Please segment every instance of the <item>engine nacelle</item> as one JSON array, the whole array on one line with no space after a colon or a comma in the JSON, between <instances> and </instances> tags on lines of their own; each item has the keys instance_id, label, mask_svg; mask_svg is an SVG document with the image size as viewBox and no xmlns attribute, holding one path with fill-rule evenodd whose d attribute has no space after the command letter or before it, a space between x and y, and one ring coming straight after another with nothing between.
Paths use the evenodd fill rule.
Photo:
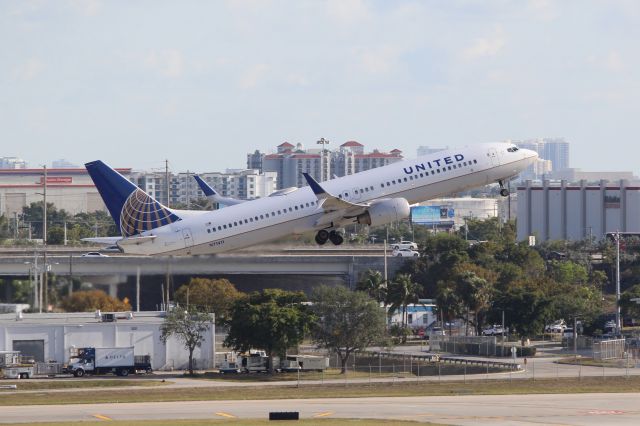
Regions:
<instances>
[{"instance_id":1,"label":"engine nacelle","mask_svg":"<svg viewBox=\"0 0 640 426\"><path fill-rule=\"evenodd\" d=\"M371 205L366 212L358 216L357 217L357 222L363 224L374 226L378 226L401 220L410 217L410 209L409 204L405 198L394 198L381 200Z\"/></svg>"}]
</instances>

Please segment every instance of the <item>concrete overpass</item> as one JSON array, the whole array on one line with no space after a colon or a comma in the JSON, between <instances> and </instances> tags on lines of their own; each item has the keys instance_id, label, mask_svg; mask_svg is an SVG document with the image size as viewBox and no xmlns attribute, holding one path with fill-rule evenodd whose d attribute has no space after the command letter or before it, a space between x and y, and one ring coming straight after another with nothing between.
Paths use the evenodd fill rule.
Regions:
<instances>
[{"instance_id":1,"label":"concrete overpass","mask_svg":"<svg viewBox=\"0 0 640 426\"><path fill-rule=\"evenodd\" d=\"M355 255L345 255L346 250L340 250L341 254L325 253L318 255L308 253L292 254L274 254L264 255L253 253L223 254L211 256L150 257L118 255L107 257L83 257L71 254L67 255L51 254L47 257L50 273L58 277L70 277L88 283L107 286L111 295L119 295L118 289L122 284L135 282L136 277L139 273L142 280L147 276L147 283L154 275L156 284L165 281L165 277L181 277L173 281L177 287L191 276L226 277L242 290L247 291L265 287L280 286L291 289L304 290L319 284L343 284L354 288L361 274L369 269L384 271L384 256L352 251ZM0 257L0 277L19 279L27 279L32 271L37 255L12 255ZM387 257L388 277L392 277L405 261L414 261L414 258L401 258ZM37 253L38 270L42 271L43 260L42 253Z\"/></svg>"}]
</instances>

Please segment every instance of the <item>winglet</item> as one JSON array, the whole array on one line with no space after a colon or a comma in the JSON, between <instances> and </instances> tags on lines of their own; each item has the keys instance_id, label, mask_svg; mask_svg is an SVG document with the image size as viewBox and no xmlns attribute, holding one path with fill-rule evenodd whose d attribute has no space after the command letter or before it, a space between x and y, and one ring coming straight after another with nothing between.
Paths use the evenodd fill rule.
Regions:
<instances>
[{"instance_id":1,"label":"winglet","mask_svg":"<svg viewBox=\"0 0 640 426\"><path fill-rule=\"evenodd\" d=\"M319 184L316 180L307 173L303 171L303 175L307 181L307 182L316 196L319 196L323 194L327 194L327 193Z\"/></svg>"},{"instance_id":2,"label":"winglet","mask_svg":"<svg viewBox=\"0 0 640 426\"><path fill-rule=\"evenodd\" d=\"M193 174L193 176L196 181L203 192L207 197L217 195L216 191L209 185L198 175Z\"/></svg>"}]
</instances>

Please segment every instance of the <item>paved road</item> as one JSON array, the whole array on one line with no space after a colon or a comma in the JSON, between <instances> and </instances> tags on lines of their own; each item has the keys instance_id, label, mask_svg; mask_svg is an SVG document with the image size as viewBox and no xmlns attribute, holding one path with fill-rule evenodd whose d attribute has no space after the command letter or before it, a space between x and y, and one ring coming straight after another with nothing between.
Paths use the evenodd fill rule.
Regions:
<instances>
[{"instance_id":1,"label":"paved road","mask_svg":"<svg viewBox=\"0 0 640 426\"><path fill-rule=\"evenodd\" d=\"M286 400L256 401L218 401L100 404L39 406L37 410L20 407L0 407L0 423L39 422L55 420L61 422L96 420L186 419L267 418L270 411L299 411L302 418L371 418L395 420L409 420L460 425L610 425L639 425L640 421L639 393L629 394L594 394L538 395L426 397Z\"/></svg>"}]
</instances>

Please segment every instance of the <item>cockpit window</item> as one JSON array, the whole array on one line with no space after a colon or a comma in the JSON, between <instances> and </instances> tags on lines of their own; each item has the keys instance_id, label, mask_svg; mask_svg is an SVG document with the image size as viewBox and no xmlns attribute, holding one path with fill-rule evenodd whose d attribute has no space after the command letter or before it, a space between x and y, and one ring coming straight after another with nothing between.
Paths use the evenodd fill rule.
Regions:
<instances>
[{"instance_id":1,"label":"cockpit window","mask_svg":"<svg viewBox=\"0 0 640 426\"><path fill-rule=\"evenodd\" d=\"M511 152L516 152L520 149L517 147L511 147L506 149L508 150L506 151Z\"/></svg>"}]
</instances>

